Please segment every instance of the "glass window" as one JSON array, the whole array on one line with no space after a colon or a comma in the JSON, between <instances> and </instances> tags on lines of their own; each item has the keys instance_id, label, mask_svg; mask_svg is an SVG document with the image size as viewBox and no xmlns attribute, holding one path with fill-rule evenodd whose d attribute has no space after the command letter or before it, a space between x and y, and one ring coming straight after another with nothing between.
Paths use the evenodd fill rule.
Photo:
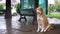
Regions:
<instances>
[{"instance_id":1,"label":"glass window","mask_svg":"<svg viewBox=\"0 0 60 34\"><path fill-rule=\"evenodd\" d=\"M0 10L2 10L6 9L6 0L0 0Z\"/></svg>"},{"instance_id":2,"label":"glass window","mask_svg":"<svg viewBox=\"0 0 60 34\"><path fill-rule=\"evenodd\" d=\"M0 0L0 15L1 15L5 14L6 10L6 0Z\"/></svg>"},{"instance_id":3,"label":"glass window","mask_svg":"<svg viewBox=\"0 0 60 34\"><path fill-rule=\"evenodd\" d=\"M21 0L21 5L22 3L21 9L29 9L34 8L34 0Z\"/></svg>"}]
</instances>

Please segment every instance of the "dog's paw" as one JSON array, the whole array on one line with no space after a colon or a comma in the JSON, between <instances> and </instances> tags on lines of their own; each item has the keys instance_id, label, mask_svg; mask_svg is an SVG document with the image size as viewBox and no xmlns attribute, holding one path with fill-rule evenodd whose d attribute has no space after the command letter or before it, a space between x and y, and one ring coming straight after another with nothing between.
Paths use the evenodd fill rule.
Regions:
<instances>
[{"instance_id":1,"label":"dog's paw","mask_svg":"<svg viewBox=\"0 0 60 34\"><path fill-rule=\"evenodd\" d=\"M42 32L43 32L43 30L39 31Z\"/></svg>"},{"instance_id":2,"label":"dog's paw","mask_svg":"<svg viewBox=\"0 0 60 34\"><path fill-rule=\"evenodd\" d=\"M39 32L39 30L35 31L38 32Z\"/></svg>"},{"instance_id":3,"label":"dog's paw","mask_svg":"<svg viewBox=\"0 0 60 34\"><path fill-rule=\"evenodd\" d=\"M46 32L46 30L43 31Z\"/></svg>"}]
</instances>

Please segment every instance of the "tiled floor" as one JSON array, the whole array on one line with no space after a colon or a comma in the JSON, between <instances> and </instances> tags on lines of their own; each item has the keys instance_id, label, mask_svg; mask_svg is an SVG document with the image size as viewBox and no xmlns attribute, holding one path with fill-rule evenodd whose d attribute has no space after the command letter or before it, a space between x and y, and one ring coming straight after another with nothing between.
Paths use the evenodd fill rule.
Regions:
<instances>
[{"instance_id":1,"label":"tiled floor","mask_svg":"<svg viewBox=\"0 0 60 34\"><path fill-rule=\"evenodd\" d=\"M48 32L43 33L39 32L38 33L36 32L37 26L37 24L33 25L32 23L33 17L29 17L29 16L26 17L28 21L26 22L19 22L18 19L19 21L19 16L13 16L12 19L4 19L4 17L2 16L0 16L0 34L59 34L60 32L60 25L57 24L60 24L59 20L60 22L60 19L52 18L48 18L48 21L52 23L51 24L55 24L53 30L52 30ZM23 21L24 21L24 20L23 19ZM53 21L52 22L52 20L53 20ZM53 22L54 22L55 23L53 23Z\"/></svg>"}]
</instances>

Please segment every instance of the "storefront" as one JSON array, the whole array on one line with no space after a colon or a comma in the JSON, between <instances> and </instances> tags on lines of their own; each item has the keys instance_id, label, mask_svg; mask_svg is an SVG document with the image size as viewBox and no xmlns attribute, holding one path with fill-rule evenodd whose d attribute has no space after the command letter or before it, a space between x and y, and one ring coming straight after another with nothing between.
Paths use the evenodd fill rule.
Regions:
<instances>
[{"instance_id":1,"label":"storefront","mask_svg":"<svg viewBox=\"0 0 60 34\"><path fill-rule=\"evenodd\" d=\"M47 15L47 0L20 0L20 14L22 17L23 15L25 19L25 16L34 16L35 17L34 20L36 17L36 13L35 8L38 7L42 7L45 15L46 13Z\"/></svg>"},{"instance_id":2,"label":"storefront","mask_svg":"<svg viewBox=\"0 0 60 34\"><path fill-rule=\"evenodd\" d=\"M46 13L47 9L47 0L20 0L21 7L19 8L24 9L34 9L39 6L40 7L42 7L45 15L47 12Z\"/></svg>"},{"instance_id":3,"label":"storefront","mask_svg":"<svg viewBox=\"0 0 60 34\"><path fill-rule=\"evenodd\" d=\"M47 14L47 0L20 0L20 5L22 6L20 7L20 12L22 8L22 10L26 10L26 12L23 13L23 14L25 13L26 15L29 14L30 15L29 13L31 13L31 16L33 13L32 12L37 7L39 6L40 7L41 6L43 9L44 10L44 14ZM6 13L5 13L5 17L11 17L11 0L8 1L8 0L6 0ZM29 13L26 13L27 11L29 11ZM24 12L22 11L22 12ZM30 10L30 11L29 11ZM9 16L10 15L10 16Z\"/></svg>"}]
</instances>

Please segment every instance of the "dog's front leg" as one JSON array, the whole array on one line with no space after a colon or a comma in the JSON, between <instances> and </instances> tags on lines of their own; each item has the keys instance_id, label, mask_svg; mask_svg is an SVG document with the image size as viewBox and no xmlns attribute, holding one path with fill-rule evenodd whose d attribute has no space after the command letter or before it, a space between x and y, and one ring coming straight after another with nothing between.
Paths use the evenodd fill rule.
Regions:
<instances>
[{"instance_id":1,"label":"dog's front leg","mask_svg":"<svg viewBox=\"0 0 60 34\"><path fill-rule=\"evenodd\" d=\"M39 32L41 28L40 22L39 24L38 22L38 27L37 32Z\"/></svg>"},{"instance_id":2,"label":"dog's front leg","mask_svg":"<svg viewBox=\"0 0 60 34\"><path fill-rule=\"evenodd\" d=\"M44 32L44 28L45 29L43 25L40 32Z\"/></svg>"},{"instance_id":3,"label":"dog's front leg","mask_svg":"<svg viewBox=\"0 0 60 34\"><path fill-rule=\"evenodd\" d=\"M40 32L43 32L44 30L44 28L42 28Z\"/></svg>"}]
</instances>

